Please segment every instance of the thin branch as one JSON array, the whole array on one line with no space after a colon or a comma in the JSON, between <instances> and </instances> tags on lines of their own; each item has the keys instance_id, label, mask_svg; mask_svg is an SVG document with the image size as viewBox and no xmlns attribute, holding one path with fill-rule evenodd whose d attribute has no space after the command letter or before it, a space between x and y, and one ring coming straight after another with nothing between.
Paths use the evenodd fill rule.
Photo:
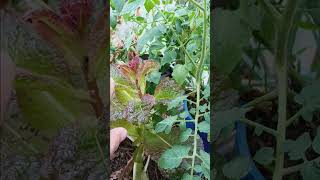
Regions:
<instances>
[{"instance_id":1,"label":"thin branch","mask_svg":"<svg viewBox=\"0 0 320 180\"><path fill-rule=\"evenodd\" d=\"M200 9L200 10L205 11L205 10L199 3L194 0L188 0Z\"/></svg>"},{"instance_id":2,"label":"thin branch","mask_svg":"<svg viewBox=\"0 0 320 180\"><path fill-rule=\"evenodd\" d=\"M296 172L300 170L304 167L306 163L311 163L315 162L320 161L320 157L317 158L310 161L306 161L303 163L293 166L286 168L285 167L282 171L282 174L283 176Z\"/></svg>"},{"instance_id":3,"label":"thin branch","mask_svg":"<svg viewBox=\"0 0 320 180\"><path fill-rule=\"evenodd\" d=\"M260 0L265 9L267 9L267 10L272 17L277 21L280 20L282 16L278 10L271 4L270 0Z\"/></svg>"},{"instance_id":4,"label":"thin branch","mask_svg":"<svg viewBox=\"0 0 320 180\"><path fill-rule=\"evenodd\" d=\"M21 135L12 128L11 129L10 125L5 122L4 121L2 125L10 132L18 138L31 150L35 153L38 153L38 151L35 147L28 143L23 139Z\"/></svg>"},{"instance_id":5,"label":"thin branch","mask_svg":"<svg viewBox=\"0 0 320 180\"><path fill-rule=\"evenodd\" d=\"M249 107L254 106L262 102L273 99L277 97L277 90L274 90L262 96L255 99L244 105L245 108Z\"/></svg>"},{"instance_id":6,"label":"thin branch","mask_svg":"<svg viewBox=\"0 0 320 180\"><path fill-rule=\"evenodd\" d=\"M289 119L286 124L287 127L291 125L295 120L299 119L299 118L304 111L304 108L301 108L299 111L290 118Z\"/></svg>"},{"instance_id":7,"label":"thin branch","mask_svg":"<svg viewBox=\"0 0 320 180\"><path fill-rule=\"evenodd\" d=\"M250 120L246 119L241 119L240 121L254 127L260 128L264 131L269 133L275 136L277 135L277 131L275 130L260 124Z\"/></svg>"}]
</instances>

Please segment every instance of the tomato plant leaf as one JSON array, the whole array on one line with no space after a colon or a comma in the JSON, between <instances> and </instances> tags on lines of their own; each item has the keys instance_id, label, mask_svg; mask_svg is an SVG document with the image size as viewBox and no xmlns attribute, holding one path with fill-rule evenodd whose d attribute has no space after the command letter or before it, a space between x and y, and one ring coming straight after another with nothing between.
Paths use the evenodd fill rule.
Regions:
<instances>
[{"instance_id":1,"label":"tomato plant leaf","mask_svg":"<svg viewBox=\"0 0 320 180\"><path fill-rule=\"evenodd\" d=\"M256 152L256 153L254 157L254 160L260 164L264 165L268 165L272 163L273 159L273 155L274 151L273 148L269 147L264 147L260 149Z\"/></svg>"},{"instance_id":2,"label":"tomato plant leaf","mask_svg":"<svg viewBox=\"0 0 320 180\"><path fill-rule=\"evenodd\" d=\"M180 96L176 98L169 103L167 110L169 110L176 107L181 106L183 101L184 100L188 97L186 96Z\"/></svg>"},{"instance_id":3,"label":"tomato plant leaf","mask_svg":"<svg viewBox=\"0 0 320 180\"><path fill-rule=\"evenodd\" d=\"M251 168L250 167L250 163L251 163L249 158L248 157L240 156L238 157L237 157L226 164L225 164L223 168L223 172L225 176L231 179L239 179L245 176L249 172Z\"/></svg>"},{"instance_id":4,"label":"tomato plant leaf","mask_svg":"<svg viewBox=\"0 0 320 180\"><path fill-rule=\"evenodd\" d=\"M177 64L179 65L177 65L174 67L172 75L173 77L179 85L182 85L186 79L186 76L187 78L189 72L188 71L186 67L184 66L186 65Z\"/></svg>"},{"instance_id":5,"label":"tomato plant leaf","mask_svg":"<svg viewBox=\"0 0 320 180\"><path fill-rule=\"evenodd\" d=\"M241 60L242 56L242 49L248 42L250 35L249 29L241 24L241 20L238 12L229 11L220 9L217 9L214 13L215 20L216 24L214 29L214 33L219 35L214 40L214 42L216 53L213 54L213 58L217 60L215 63L218 75L227 75L231 73L236 66ZM237 29L237 33L233 33L235 29Z\"/></svg>"},{"instance_id":6,"label":"tomato plant leaf","mask_svg":"<svg viewBox=\"0 0 320 180\"><path fill-rule=\"evenodd\" d=\"M314 139L312 144L313 150L319 154L320 154L320 127L318 127L317 132L317 134Z\"/></svg>"},{"instance_id":7,"label":"tomato plant leaf","mask_svg":"<svg viewBox=\"0 0 320 180\"><path fill-rule=\"evenodd\" d=\"M315 162L309 162L305 164L300 171L301 174L303 178L303 180L316 180L320 179L320 172L319 165Z\"/></svg>"},{"instance_id":8,"label":"tomato plant leaf","mask_svg":"<svg viewBox=\"0 0 320 180\"><path fill-rule=\"evenodd\" d=\"M159 6L160 2L159 0L146 0L144 5L147 11L148 12L154 8L155 4L158 4Z\"/></svg>"},{"instance_id":9,"label":"tomato plant leaf","mask_svg":"<svg viewBox=\"0 0 320 180\"><path fill-rule=\"evenodd\" d=\"M165 65L166 64L171 64L169 63L174 62L177 56L177 52L176 54L175 50L167 50L164 52L164 56L162 61L161 62L161 66Z\"/></svg>"},{"instance_id":10,"label":"tomato plant leaf","mask_svg":"<svg viewBox=\"0 0 320 180\"><path fill-rule=\"evenodd\" d=\"M164 169L172 169L178 167L181 163L184 158L187 157L191 148L191 147L188 146L176 145L171 148L165 151L161 156L159 160L159 166Z\"/></svg>"},{"instance_id":11,"label":"tomato plant leaf","mask_svg":"<svg viewBox=\"0 0 320 180\"><path fill-rule=\"evenodd\" d=\"M127 1L127 2L123 7L122 12L121 10L121 15L127 14L128 13L133 12L144 4L145 0L135 0L131 1Z\"/></svg>"},{"instance_id":12,"label":"tomato plant leaf","mask_svg":"<svg viewBox=\"0 0 320 180\"><path fill-rule=\"evenodd\" d=\"M203 121L198 124L198 128L200 132L209 133L210 133L210 126L209 122L205 121Z\"/></svg>"},{"instance_id":13,"label":"tomato plant leaf","mask_svg":"<svg viewBox=\"0 0 320 180\"><path fill-rule=\"evenodd\" d=\"M136 48L137 48L138 51L142 51L143 47L149 42L155 39L156 39L161 36L163 32L162 32L165 27L164 27L160 25L156 27L151 28L153 29L146 30L142 36L138 39Z\"/></svg>"},{"instance_id":14,"label":"tomato plant leaf","mask_svg":"<svg viewBox=\"0 0 320 180\"><path fill-rule=\"evenodd\" d=\"M157 71L154 71L153 73L152 71L148 77L148 81L152 82L156 84L159 84L161 76L161 72Z\"/></svg>"},{"instance_id":15,"label":"tomato plant leaf","mask_svg":"<svg viewBox=\"0 0 320 180\"><path fill-rule=\"evenodd\" d=\"M300 136L294 141L295 140L286 140L283 146L284 148L284 152L288 152L288 154L291 160L298 160L304 157L305 155L305 151L310 147L312 143L309 133L305 133Z\"/></svg>"},{"instance_id":16,"label":"tomato plant leaf","mask_svg":"<svg viewBox=\"0 0 320 180\"><path fill-rule=\"evenodd\" d=\"M181 133L180 137L180 141L183 142L187 141L190 136L192 133L192 129L189 128L187 129Z\"/></svg>"},{"instance_id":17,"label":"tomato plant leaf","mask_svg":"<svg viewBox=\"0 0 320 180\"><path fill-rule=\"evenodd\" d=\"M170 116L168 117L162 121L157 124L155 128L155 130L158 134L160 132L165 132L166 134L170 133L171 129L173 125L176 121L178 116Z\"/></svg>"}]
</instances>

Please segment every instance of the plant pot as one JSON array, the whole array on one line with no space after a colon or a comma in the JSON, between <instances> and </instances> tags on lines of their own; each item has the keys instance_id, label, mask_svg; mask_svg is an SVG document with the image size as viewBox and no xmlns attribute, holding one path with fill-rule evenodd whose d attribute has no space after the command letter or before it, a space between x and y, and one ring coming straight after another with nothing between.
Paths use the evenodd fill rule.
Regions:
<instances>
[{"instance_id":1,"label":"plant pot","mask_svg":"<svg viewBox=\"0 0 320 180\"><path fill-rule=\"evenodd\" d=\"M249 158L250 158L251 163L250 168L251 169L247 175L240 180L265 180L265 178L259 170L255 165L255 163L252 158L251 155L247 141L247 134L246 125L242 123L238 122L236 124L236 136L235 149L235 153L238 155L245 156Z\"/></svg>"},{"instance_id":2,"label":"plant pot","mask_svg":"<svg viewBox=\"0 0 320 180\"><path fill-rule=\"evenodd\" d=\"M208 134L206 133L200 132L198 131L199 136L200 136L203 143L203 145L204 151L210 154L210 143L208 141ZM189 112L187 104L187 102L185 99L183 102L183 107L185 112L187 113L186 120L189 120L193 119L190 113ZM195 125L194 122L186 122L186 126L187 128L191 128L193 130L195 129Z\"/></svg>"}]
</instances>

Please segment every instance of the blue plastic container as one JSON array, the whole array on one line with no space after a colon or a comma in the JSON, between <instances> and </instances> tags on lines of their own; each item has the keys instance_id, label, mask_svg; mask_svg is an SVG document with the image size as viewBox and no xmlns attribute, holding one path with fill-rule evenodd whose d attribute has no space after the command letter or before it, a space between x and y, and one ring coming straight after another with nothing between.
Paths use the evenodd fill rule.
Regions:
<instances>
[{"instance_id":1,"label":"blue plastic container","mask_svg":"<svg viewBox=\"0 0 320 180\"><path fill-rule=\"evenodd\" d=\"M202 140L204 148L204 151L210 154L210 143L208 141L208 135L209 134L205 133L198 131L198 133ZM186 100L184 100L183 103L183 107L185 112L187 113L186 120L191 120L193 119L190 113L189 112L187 104L188 106L188 104ZM186 126L187 128L191 128L193 130L195 129L195 125L194 122L186 122Z\"/></svg>"},{"instance_id":2,"label":"blue plastic container","mask_svg":"<svg viewBox=\"0 0 320 180\"><path fill-rule=\"evenodd\" d=\"M252 158L251 155L247 141L246 129L246 125L242 123L238 122L236 124L236 137L235 148L235 152L239 155L245 156L250 158L251 162L250 169L251 169L247 175L240 180L265 180L264 176L261 173L255 165L255 163Z\"/></svg>"}]
</instances>

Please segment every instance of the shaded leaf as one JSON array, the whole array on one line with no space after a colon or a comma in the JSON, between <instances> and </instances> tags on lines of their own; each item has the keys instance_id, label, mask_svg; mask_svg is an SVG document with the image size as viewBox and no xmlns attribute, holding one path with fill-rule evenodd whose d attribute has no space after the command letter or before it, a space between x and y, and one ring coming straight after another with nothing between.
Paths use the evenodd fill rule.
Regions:
<instances>
[{"instance_id":1,"label":"shaded leaf","mask_svg":"<svg viewBox=\"0 0 320 180\"><path fill-rule=\"evenodd\" d=\"M270 165L268 164L272 163L273 159L273 155L274 151L273 148L269 147L264 147L260 149L256 152L256 153L254 157L254 160L260 164L265 165Z\"/></svg>"},{"instance_id":2,"label":"shaded leaf","mask_svg":"<svg viewBox=\"0 0 320 180\"><path fill-rule=\"evenodd\" d=\"M304 157L305 155L305 151L310 147L312 143L309 133L305 133L300 136L294 141L295 140L286 140L283 146L284 148L284 152L288 152L288 154L291 160L298 160Z\"/></svg>"},{"instance_id":3,"label":"shaded leaf","mask_svg":"<svg viewBox=\"0 0 320 180\"><path fill-rule=\"evenodd\" d=\"M224 175L229 178L234 179L239 179L245 176L250 170L250 159L247 157L239 156L241 157L237 157L226 164L224 165L223 170Z\"/></svg>"}]
</instances>

